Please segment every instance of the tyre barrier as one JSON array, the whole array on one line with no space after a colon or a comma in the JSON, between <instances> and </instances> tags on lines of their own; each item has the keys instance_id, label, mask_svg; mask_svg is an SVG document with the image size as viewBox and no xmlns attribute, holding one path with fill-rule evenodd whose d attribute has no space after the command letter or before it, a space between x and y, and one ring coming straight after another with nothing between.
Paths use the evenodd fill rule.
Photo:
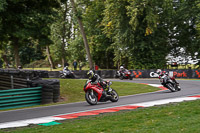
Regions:
<instances>
[{"instance_id":1,"label":"tyre barrier","mask_svg":"<svg viewBox=\"0 0 200 133\"><path fill-rule=\"evenodd\" d=\"M162 71L166 71L173 74L171 75L174 76L176 78L192 78L199 79L200 77L200 70L196 69L165 69ZM133 78L156 78L159 76L155 73L156 71L156 69L151 69L147 70L130 70L130 71L133 76ZM117 70L96 70L95 73L96 73L101 77L106 79L107 78L116 78L116 74ZM88 78L87 74L88 70L75 70L77 71L73 71L75 76L75 78L79 79L84 78ZM51 78L59 78L59 71L51 71Z\"/></svg>"},{"instance_id":2,"label":"tyre barrier","mask_svg":"<svg viewBox=\"0 0 200 133\"><path fill-rule=\"evenodd\" d=\"M49 78L49 75L48 71L38 70L33 70L17 69L0 69L0 75L6 75L4 74L15 76L19 78L24 78L28 80L30 80L38 78Z\"/></svg>"},{"instance_id":3,"label":"tyre barrier","mask_svg":"<svg viewBox=\"0 0 200 133\"><path fill-rule=\"evenodd\" d=\"M47 71L33 70L15 69L0 69L0 75L5 74L13 75L14 76L27 79L28 80L33 80L39 78L59 78L60 76L60 72L58 71ZM173 72L174 77L177 78L195 78L199 79L200 77L200 70L196 69L164 69L164 71ZM155 72L156 72L156 69L142 70L136 69L138 70L130 70L133 76L133 78L156 78L158 77ZM103 78L116 78L116 74L117 70L96 70L95 72ZM75 78L79 79L84 78L88 78L87 75L88 70L77 70L72 72L74 72L74 74Z\"/></svg>"},{"instance_id":4,"label":"tyre barrier","mask_svg":"<svg viewBox=\"0 0 200 133\"><path fill-rule=\"evenodd\" d=\"M60 81L56 79L52 79L46 80L39 79L37 80L33 80L31 81L31 85L32 87L41 86L42 88L42 97L41 104L43 104L54 103L59 102L60 96Z\"/></svg>"}]
</instances>

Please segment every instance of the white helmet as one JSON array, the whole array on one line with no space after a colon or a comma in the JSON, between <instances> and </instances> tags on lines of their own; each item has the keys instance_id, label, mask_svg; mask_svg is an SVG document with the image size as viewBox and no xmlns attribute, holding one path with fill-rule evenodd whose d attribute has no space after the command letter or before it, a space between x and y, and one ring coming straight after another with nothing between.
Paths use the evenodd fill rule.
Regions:
<instances>
[{"instance_id":1,"label":"white helmet","mask_svg":"<svg viewBox=\"0 0 200 133\"><path fill-rule=\"evenodd\" d=\"M122 66L120 66L120 69L124 69L124 67Z\"/></svg>"},{"instance_id":2,"label":"white helmet","mask_svg":"<svg viewBox=\"0 0 200 133\"><path fill-rule=\"evenodd\" d=\"M159 75L161 75L162 71L161 69L157 69L156 73Z\"/></svg>"}]
</instances>

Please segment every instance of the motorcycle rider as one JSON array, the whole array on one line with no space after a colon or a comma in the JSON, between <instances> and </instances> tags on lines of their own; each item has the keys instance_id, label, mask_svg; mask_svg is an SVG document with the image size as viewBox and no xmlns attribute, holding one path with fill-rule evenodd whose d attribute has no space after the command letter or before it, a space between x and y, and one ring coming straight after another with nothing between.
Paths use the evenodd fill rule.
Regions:
<instances>
[{"instance_id":1,"label":"motorcycle rider","mask_svg":"<svg viewBox=\"0 0 200 133\"><path fill-rule=\"evenodd\" d=\"M107 85L106 81L105 81L97 74L93 74L95 73L91 70L89 71L88 71L87 75L91 81L91 82L95 84L100 83L100 84L103 88L104 90L107 89Z\"/></svg>"},{"instance_id":2,"label":"motorcycle rider","mask_svg":"<svg viewBox=\"0 0 200 133\"><path fill-rule=\"evenodd\" d=\"M69 70L68 66L65 66L63 69L63 74L65 77L66 78L68 76L73 77L74 76L72 71Z\"/></svg>"},{"instance_id":3,"label":"motorcycle rider","mask_svg":"<svg viewBox=\"0 0 200 133\"><path fill-rule=\"evenodd\" d=\"M124 77L124 72L126 72L128 70L126 69L122 66L121 65L119 71L120 75L123 75Z\"/></svg>"},{"instance_id":4,"label":"motorcycle rider","mask_svg":"<svg viewBox=\"0 0 200 133\"><path fill-rule=\"evenodd\" d=\"M159 75L159 79L164 75L165 75L169 76L168 72L164 71L160 70L162 69L157 69L156 73ZM175 77L170 77L171 80L175 82L178 87L179 87L179 83L175 80Z\"/></svg>"},{"instance_id":5,"label":"motorcycle rider","mask_svg":"<svg viewBox=\"0 0 200 133\"><path fill-rule=\"evenodd\" d=\"M165 71L160 70L162 69L157 69L156 73L159 75L159 78L165 74L168 76L168 73Z\"/></svg>"},{"instance_id":6,"label":"motorcycle rider","mask_svg":"<svg viewBox=\"0 0 200 133\"><path fill-rule=\"evenodd\" d=\"M70 71L68 68L68 66L65 66L63 69L63 73L66 77L68 71Z\"/></svg>"}]
</instances>

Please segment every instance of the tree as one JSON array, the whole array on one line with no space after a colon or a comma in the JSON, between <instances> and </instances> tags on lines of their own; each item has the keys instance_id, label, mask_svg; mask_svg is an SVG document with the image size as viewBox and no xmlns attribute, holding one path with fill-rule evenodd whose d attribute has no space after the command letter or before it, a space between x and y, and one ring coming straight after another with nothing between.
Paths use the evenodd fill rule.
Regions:
<instances>
[{"instance_id":1,"label":"tree","mask_svg":"<svg viewBox=\"0 0 200 133\"><path fill-rule=\"evenodd\" d=\"M177 36L176 34L176 39L180 41L178 42L180 47L184 47L186 51L186 53L190 55L195 59L196 59L200 58L200 39L198 35L198 28L200 21L200 11L199 0L194 0L192 1L188 0L184 0L186 1L181 1L179 2L179 6L177 9L177 14L176 21L180 21L176 23L176 29L178 32Z\"/></svg>"},{"instance_id":2,"label":"tree","mask_svg":"<svg viewBox=\"0 0 200 133\"><path fill-rule=\"evenodd\" d=\"M0 38L6 43L8 43L8 41L11 41L11 44L14 50L13 52L15 56L15 65L17 66L21 65L20 62L19 53L19 49L21 46L27 44L24 42L30 42L31 39L38 40L40 45L45 45L50 44L50 40L48 36L50 35L50 25L53 21L53 20L52 16L55 15L53 9L54 8L58 8L59 4L57 0L52 1L48 0L42 1L36 1L32 0L26 1L19 1L9 0L5 5L5 10L1 11L1 13L0 11L2 31L4 32L3 36L1 33Z\"/></svg>"},{"instance_id":3,"label":"tree","mask_svg":"<svg viewBox=\"0 0 200 133\"><path fill-rule=\"evenodd\" d=\"M183 42L189 41L192 36L190 32L194 31L191 28L185 31L191 31L184 37L178 38L179 34L184 34L185 29L188 29L183 27L185 26L177 27L186 22L186 18L182 17L183 15L187 16L190 15L186 12L189 6L181 6L182 8L187 9L181 12L180 4L189 2L189 5L195 5L194 1L184 1L176 2L172 0L165 0L161 2L159 1L151 0L147 1L143 0L131 0L127 1L123 0L110 0L105 2L106 4L106 8L104 11L104 18L102 22L104 26L104 32L109 38L113 40L115 48L115 61L121 63L120 59L126 61L126 57L128 57L129 66L136 68L144 68L148 69L157 68L164 68L166 63L166 57L170 51L176 49L182 45L187 46L181 42L181 38L187 39ZM197 10L190 9L197 13ZM181 17L183 19L177 19ZM192 34L196 36L196 33ZM187 15L183 13L187 13ZM191 40L194 41L194 39Z\"/></svg>"},{"instance_id":4,"label":"tree","mask_svg":"<svg viewBox=\"0 0 200 133\"><path fill-rule=\"evenodd\" d=\"M134 32L134 43L132 51L133 54L134 52L133 59L133 63L135 67L142 68L150 69L157 68L164 68L166 63L165 57L166 57L170 50L169 33L171 24L169 20L167 19L171 20L171 14L173 17L173 8L172 4L170 0L166 0L162 2L158 1L151 0L149 1L142 1L138 0L132 1L130 0L130 6L127 7L128 12L127 14L131 17L130 24Z\"/></svg>"},{"instance_id":5,"label":"tree","mask_svg":"<svg viewBox=\"0 0 200 133\"><path fill-rule=\"evenodd\" d=\"M7 56L9 52L8 51L8 45L3 44L5 43L0 43L0 60L2 57L2 59L4 63L3 63L6 68L9 68L9 63L8 56Z\"/></svg>"},{"instance_id":6,"label":"tree","mask_svg":"<svg viewBox=\"0 0 200 133\"><path fill-rule=\"evenodd\" d=\"M84 26L87 27L85 30L87 33L87 37L89 41L89 44L91 51L92 58L96 65L97 65L101 68L114 68L114 60L113 62L114 54L114 50L112 46L111 47L112 42L103 32L103 27L102 22L104 15L101 13L105 10L105 6L104 1L100 0L94 0L96 1L91 1L84 4L85 5L85 11L83 15L82 15Z\"/></svg>"},{"instance_id":7,"label":"tree","mask_svg":"<svg viewBox=\"0 0 200 133\"><path fill-rule=\"evenodd\" d=\"M61 3L61 8L57 9L58 15L55 20L55 22L51 27L51 39L53 40L54 44L50 46L52 49L53 54L54 56L57 60L61 60L63 68L66 61L66 56L69 56L69 52L67 48L69 44L70 40L72 36L72 18L70 5L69 0L65 1L67 2Z\"/></svg>"},{"instance_id":8,"label":"tree","mask_svg":"<svg viewBox=\"0 0 200 133\"><path fill-rule=\"evenodd\" d=\"M93 65L91 56L89 47L87 39L84 28L83 29L83 24L81 18L78 14L78 12L76 8L76 6L74 2L74 0L70 0L71 2L72 7L75 14L77 18L80 28L80 29L83 39L86 51L88 60L89 62L90 69L93 69Z\"/></svg>"},{"instance_id":9,"label":"tree","mask_svg":"<svg viewBox=\"0 0 200 133\"><path fill-rule=\"evenodd\" d=\"M132 53L130 53L130 47L131 49L134 42L134 33L132 29L131 30L129 22L131 17L127 16L127 11L126 7L129 5L128 1L122 0L110 0L105 2L105 9L103 13L104 17L102 21L102 25L104 26L104 34L106 34L109 39L110 37L111 43L112 41L112 46L114 49L114 53L115 57L114 59L116 66L117 64L119 65L124 64L127 66L129 65L130 67L130 63L129 62L132 56Z\"/></svg>"},{"instance_id":10,"label":"tree","mask_svg":"<svg viewBox=\"0 0 200 133\"><path fill-rule=\"evenodd\" d=\"M45 59L45 56L43 52L43 48L39 45L33 42L29 43L27 41L26 45L25 45L21 47L20 47L19 51L19 55L21 63L24 65L26 64L27 65L34 61L39 60Z\"/></svg>"},{"instance_id":11,"label":"tree","mask_svg":"<svg viewBox=\"0 0 200 133\"><path fill-rule=\"evenodd\" d=\"M51 69L55 69L55 65L52 58L50 51L49 46L46 46L46 51L49 63L50 63Z\"/></svg>"}]
</instances>

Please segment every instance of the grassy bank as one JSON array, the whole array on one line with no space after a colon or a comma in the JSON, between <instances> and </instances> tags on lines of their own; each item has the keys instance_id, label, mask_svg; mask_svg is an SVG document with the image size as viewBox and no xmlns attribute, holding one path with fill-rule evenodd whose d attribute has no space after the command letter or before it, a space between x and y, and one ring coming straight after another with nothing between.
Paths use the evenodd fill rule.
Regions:
<instances>
[{"instance_id":1,"label":"grassy bank","mask_svg":"<svg viewBox=\"0 0 200 133\"><path fill-rule=\"evenodd\" d=\"M69 132L72 133L133 133L137 132L142 133L177 133L181 132L188 133L196 133L200 132L200 105L199 107L200 99L195 101L185 102L181 103L177 103L166 105L158 106L147 108L142 108L131 111L122 111L114 113L109 113L101 114L97 116L93 116L81 117L80 118L62 121L58 121L62 124L47 127L43 126L35 125L28 127L14 129L0 130L0 132L9 131L15 133L58 133L56 132L63 133Z\"/></svg>"},{"instance_id":2,"label":"grassy bank","mask_svg":"<svg viewBox=\"0 0 200 133\"><path fill-rule=\"evenodd\" d=\"M83 87L85 84L86 80L82 80L76 79L77 80L71 79L60 79L61 91L61 97L63 101L61 102L64 103L68 103L81 101L85 101L85 92L83 91ZM111 88L115 89L118 92L119 96L123 96L136 94L143 93L151 92L159 90L158 88L153 87L146 85L134 83L117 82L113 82L113 83L111 86Z\"/></svg>"}]
</instances>

